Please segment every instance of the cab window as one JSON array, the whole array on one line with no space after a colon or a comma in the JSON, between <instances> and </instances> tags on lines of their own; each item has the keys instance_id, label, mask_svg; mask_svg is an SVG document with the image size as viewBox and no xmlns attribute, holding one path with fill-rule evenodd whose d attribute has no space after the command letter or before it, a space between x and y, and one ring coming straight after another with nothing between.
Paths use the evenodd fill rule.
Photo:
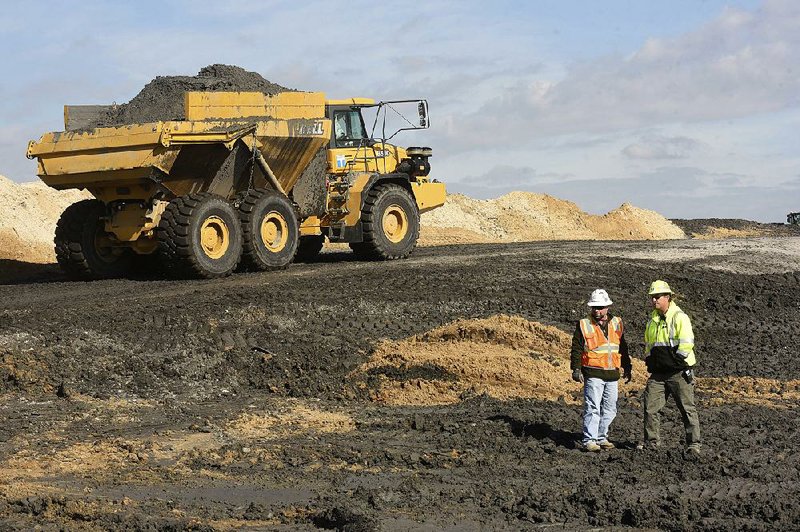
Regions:
<instances>
[{"instance_id":1,"label":"cab window","mask_svg":"<svg viewBox=\"0 0 800 532\"><path fill-rule=\"evenodd\" d=\"M334 143L335 147L357 147L364 144L364 141L367 137L359 110L348 110L346 111L334 111Z\"/></svg>"}]
</instances>

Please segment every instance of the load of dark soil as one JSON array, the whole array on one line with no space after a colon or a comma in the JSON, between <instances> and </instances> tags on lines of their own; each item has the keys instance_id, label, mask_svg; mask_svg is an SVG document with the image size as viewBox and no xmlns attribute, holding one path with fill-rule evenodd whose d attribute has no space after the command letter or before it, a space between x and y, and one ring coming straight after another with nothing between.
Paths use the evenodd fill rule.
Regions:
<instances>
[{"instance_id":1,"label":"load of dark soil","mask_svg":"<svg viewBox=\"0 0 800 532\"><path fill-rule=\"evenodd\" d=\"M269 81L256 72L247 71L237 66L214 64L202 68L196 76L158 76L146 85L130 102L112 107L89 127L106 127L130 124L184 119L184 93L188 91L218 92L225 91L248 92L261 92L269 95L294 90Z\"/></svg>"},{"instance_id":2,"label":"load of dark soil","mask_svg":"<svg viewBox=\"0 0 800 532\"><path fill-rule=\"evenodd\" d=\"M777 223L762 223L741 219L730 219L713 218L709 219L671 219L670 221L679 227L688 235L695 238L726 238L738 236L746 237L761 236L779 237L786 236L800 236L800 226Z\"/></svg>"}]
</instances>

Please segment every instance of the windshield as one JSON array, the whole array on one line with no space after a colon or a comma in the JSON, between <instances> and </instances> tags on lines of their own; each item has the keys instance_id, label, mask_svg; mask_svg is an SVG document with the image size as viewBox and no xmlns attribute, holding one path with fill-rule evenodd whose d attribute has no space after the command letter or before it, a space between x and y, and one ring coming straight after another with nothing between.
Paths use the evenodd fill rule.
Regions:
<instances>
[{"instance_id":1,"label":"windshield","mask_svg":"<svg viewBox=\"0 0 800 532\"><path fill-rule=\"evenodd\" d=\"M334 116L334 137L336 147L357 147L364 144L364 139L368 139L366 133L359 110L348 110L346 111L335 111Z\"/></svg>"}]
</instances>

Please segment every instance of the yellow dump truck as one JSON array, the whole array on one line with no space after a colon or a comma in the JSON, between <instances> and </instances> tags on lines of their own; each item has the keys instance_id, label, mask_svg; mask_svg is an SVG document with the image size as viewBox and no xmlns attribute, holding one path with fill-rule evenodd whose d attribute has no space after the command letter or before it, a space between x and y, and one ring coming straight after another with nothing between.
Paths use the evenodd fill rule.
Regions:
<instances>
[{"instance_id":1,"label":"yellow dump truck","mask_svg":"<svg viewBox=\"0 0 800 532\"><path fill-rule=\"evenodd\" d=\"M166 270L178 276L213 278L226 276L239 267L254 270L283 269L296 258L308 258L320 252L325 240L348 243L359 256L376 259L406 258L417 245L420 214L444 204L445 186L429 177L431 149L426 147L401 148L368 134L363 109L375 113L374 126L382 112L410 102L416 115L405 129L423 129L429 126L426 100L378 102L368 99L326 100L323 93L285 92L270 96L259 92L186 92L183 120L95 128L85 127L87 106L65 106L65 131L48 133L28 144L27 157L38 159L38 176L55 189L86 189L97 198L74 203L63 212L56 229L55 248L59 264L71 277L87 279L125 276L137 255L154 255Z\"/></svg>"}]
</instances>

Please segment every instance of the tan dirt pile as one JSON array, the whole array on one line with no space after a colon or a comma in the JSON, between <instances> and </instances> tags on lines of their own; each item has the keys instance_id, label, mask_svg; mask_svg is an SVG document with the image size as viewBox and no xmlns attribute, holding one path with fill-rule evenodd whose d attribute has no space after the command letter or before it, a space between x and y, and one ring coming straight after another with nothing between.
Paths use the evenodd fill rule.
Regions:
<instances>
[{"instance_id":1,"label":"tan dirt pile","mask_svg":"<svg viewBox=\"0 0 800 532\"><path fill-rule=\"evenodd\" d=\"M698 379L698 390L712 396L709 403L716 405L734 402L779 408L795 408L800 398L800 380L788 380L784 381L757 377L721 377L719 378L706 378Z\"/></svg>"},{"instance_id":2,"label":"tan dirt pile","mask_svg":"<svg viewBox=\"0 0 800 532\"><path fill-rule=\"evenodd\" d=\"M56 191L39 182L16 184L0 174L0 241L0 259L8 259L33 263L51 263L55 261L53 242L56 224L62 212L68 205L92 196L86 192L74 190Z\"/></svg>"},{"instance_id":3,"label":"tan dirt pile","mask_svg":"<svg viewBox=\"0 0 800 532\"><path fill-rule=\"evenodd\" d=\"M762 236L761 232L755 229L734 229L715 227L709 227L706 233L692 233L690 238L701 239L719 239L742 238L748 238Z\"/></svg>"},{"instance_id":4,"label":"tan dirt pile","mask_svg":"<svg viewBox=\"0 0 800 532\"><path fill-rule=\"evenodd\" d=\"M476 200L460 194L448 195L446 205L422 215L421 224L421 245L437 245L471 243L514 242L545 240L643 240L682 239L687 237L680 228L656 212L638 208L626 203L605 215L599 216L585 213L573 202L558 199L548 195L525 192L512 192L496 199L488 200Z\"/></svg>"},{"instance_id":5,"label":"tan dirt pile","mask_svg":"<svg viewBox=\"0 0 800 532\"><path fill-rule=\"evenodd\" d=\"M657 213L625 204L603 216L590 215L582 211L573 203L542 194L513 192L493 200L477 200L458 194L448 196L447 202L443 207L422 215L420 245L436 245L499 242L514 242L561 239L574 240L677 239L686 237L683 231ZM23 262L44 264L54 262L53 238L58 218L68 205L91 196L88 192L74 190L56 191L39 182L17 184L0 175L0 259L9 259ZM336 246L327 245L327 249L340 250ZM345 245L340 245L341 249L350 249Z\"/></svg>"},{"instance_id":6,"label":"tan dirt pile","mask_svg":"<svg viewBox=\"0 0 800 532\"><path fill-rule=\"evenodd\" d=\"M354 373L354 378L367 380L368 375L377 374L377 384L373 384L370 392L373 401L393 405L432 405L457 403L464 398L484 394L503 400L520 398L556 401L577 404L582 400L582 387L572 380L569 359L571 336L556 328L514 316L498 315L484 319L460 320L420 335L401 341L385 341L378 345L369 360ZM413 378L400 381L391 379L380 372L392 368L398 368L410 374L426 369L439 368L447 377ZM634 360L634 381L621 387L621 393L642 389L645 382L645 373L642 361Z\"/></svg>"}]
</instances>

